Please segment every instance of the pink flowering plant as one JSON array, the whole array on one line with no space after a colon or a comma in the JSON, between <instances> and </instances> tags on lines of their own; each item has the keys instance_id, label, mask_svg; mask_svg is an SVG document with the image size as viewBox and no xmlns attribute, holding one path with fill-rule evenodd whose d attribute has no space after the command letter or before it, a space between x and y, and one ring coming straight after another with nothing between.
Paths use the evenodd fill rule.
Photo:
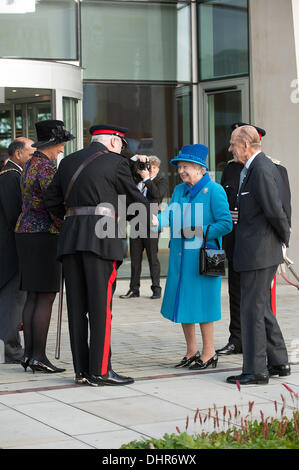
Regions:
<instances>
[{"instance_id":1,"label":"pink flowering plant","mask_svg":"<svg viewBox=\"0 0 299 470\"><path fill-rule=\"evenodd\" d=\"M221 409L217 408L216 404L206 412L201 412L197 409L192 420L188 415L183 429L176 425L176 433L164 435L162 439L143 439L139 441L133 441L121 447L123 449L246 449L299 449L299 419L298 394L288 385L283 383L291 398L291 403L287 404L286 398L281 394L281 409L275 399L274 403L275 417L266 417L263 411L259 409L258 419L254 419L254 401L248 401L248 407L242 407L242 411L236 404L232 407L225 406ZM241 394L241 385L237 383L237 388Z\"/></svg>"}]
</instances>

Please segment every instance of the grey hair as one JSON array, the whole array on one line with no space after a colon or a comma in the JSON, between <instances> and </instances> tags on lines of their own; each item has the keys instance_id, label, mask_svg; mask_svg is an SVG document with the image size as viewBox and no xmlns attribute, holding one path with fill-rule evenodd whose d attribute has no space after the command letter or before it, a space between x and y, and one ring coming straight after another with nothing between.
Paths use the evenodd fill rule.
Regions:
<instances>
[{"instance_id":1,"label":"grey hair","mask_svg":"<svg viewBox=\"0 0 299 470\"><path fill-rule=\"evenodd\" d=\"M152 155L147 158L149 158L149 162L152 164L157 166L160 167L161 163L161 161L157 156L153 155Z\"/></svg>"},{"instance_id":2,"label":"grey hair","mask_svg":"<svg viewBox=\"0 0 299 470\"><path fill-rule=\"evenodd\" d=\"M98 135L93 135L91 139L91 142L97 142L105 144L106 143L111 140L112 135L105 134L102 134Z\"/></svg>"},{"instance_id":3,"label":"grey hair","mask_svg":"<svg viewBox=\"0 0 299 470\"><path fill-rule=\"evenodd\" d=\"M206 166L205 168L204 166L197 163L193 163L194 167L198 169L200 172L201 170L202 175L205 175L207 172Z\"/></svg>"}]
</instances>

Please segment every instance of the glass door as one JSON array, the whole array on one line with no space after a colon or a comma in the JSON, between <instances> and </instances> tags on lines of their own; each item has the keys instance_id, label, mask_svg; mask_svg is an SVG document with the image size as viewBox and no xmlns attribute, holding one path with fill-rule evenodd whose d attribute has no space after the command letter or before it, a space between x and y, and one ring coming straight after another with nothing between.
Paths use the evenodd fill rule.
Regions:
<instances>
[{"instance_id":1,"label":"glass door","mask_svg":"<svg viewBox=\"0 0 299 470\"><path fill-rule=\"evenodd\" d=\"M35 123L39 121L52 118L52 111L51 90L28 89L18 88L14 89L6 88L4 103L0 103L0 152L6 152L9 145L15 138L23 136L35 140L36 138Z\"/></svg>"},{"instance_id":2,"label":"glass door","mask_svg":"<svg viewBox=\"0 0 299 470\"><path fill-rule=\"evenodd\" d=\"M203 138L202 142L209 147L209 167L211 176L216 182L220 182L223 170L228 162L232 157L228 150L233 124L240 121L249 122L249 104L248 87L246 79L239 82L226 81L230 83L217 82L215 83L205 83L202 89L203 112L202 119Z\"/></svg>"},{"instance_id":3,"label":"glass door","mask_svg":"<svg viewBox=\"0 0 299 470\"><path fill-rule=\"evenodd\" d=\"M75 137L75 139L70 141L66 143L64 155L67 155L77 150L78 142L77 138L78 118L78 100L73 98L63 97L63 119L66 129L72 133Z\"/></svg>"}]
</instances>

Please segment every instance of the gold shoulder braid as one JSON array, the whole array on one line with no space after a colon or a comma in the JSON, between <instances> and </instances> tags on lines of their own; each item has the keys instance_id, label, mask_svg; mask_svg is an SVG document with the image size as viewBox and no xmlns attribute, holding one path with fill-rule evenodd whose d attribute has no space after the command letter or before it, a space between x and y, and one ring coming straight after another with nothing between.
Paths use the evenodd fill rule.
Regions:
<instances>
[{"instance_id":1,"label":"gold shoulder braid","mask_svg":"<svg viewBox=\"0 0 299 470\"><path fill-rule=\"evenodd\" d=\"M282 164L281 163L279 160L275 159L268 155L267 156L274 164L278 165Z\"/></svg>"},{"instance_id":2,"label":"gold shoulder braid","mask_svg":"<svg viewBox=\"0 0 299 470\"><path fill-rule=\"evenodd\" d=\"M11 169L7 169L7 170L0 171L0 175L6 174L7 173L11 171L15 171L21 175L21 172L19 170L12 168Z\"/></svg>"}]
</instances>

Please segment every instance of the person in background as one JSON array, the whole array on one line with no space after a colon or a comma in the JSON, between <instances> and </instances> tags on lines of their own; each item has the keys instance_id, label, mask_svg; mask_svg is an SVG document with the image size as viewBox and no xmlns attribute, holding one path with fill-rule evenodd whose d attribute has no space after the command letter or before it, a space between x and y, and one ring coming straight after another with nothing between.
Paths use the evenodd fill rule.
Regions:
<instances>
[{"instance_id":1,"label":"person in background","mask_svg":"<svg viewBox=\"0 0 299 470\"><path fill-rule=\"evenodd\" d=\"M15 230L17 249L20 262L20 288L28 293L23 312L23 328L25 348L21 363L25 370L29 367L34 371L49 373L62 372L66 369L55 367L46 356L46 345L53 303L60 286L61 267L57 259L57 243L58 235L62 221L51 217L44 205L44 193L51 182L57 169L56 162L58 155L63 153L66 142L74 138L65 128L62 120L44 120L36 123L37 141L32 145L38 149L26 165L21 179L22 201L22 211L18 219Z\"/></svg>"},{"instance_id":2,"label":"person in background","mask_svg":"<svg viewBox=\"0 0 299 470\"><path fill-rule=\"evenodd\" d=\"M151 287L152 291L151 299L159 299L161 296L160 275L160 262L158 256L158 248L159 238L149 236L145 238L139 237L130 239L131 274L130 287L129 291L124 295L120 295L120 298L125 299L139 297L141 269L142 269L142 255L145 248L149 265L152 283ZM167 192L167 182L166 178L159 174L161 161L157 156L135 155L136 159L144 163L148 162L151 167L136 171L139 177L137 187L150 203L156 203L160 205Z\"/></svg>"},{"instance_id":3,"label":"person in background","mask_svg":"<svg viewBox=\"0 0 299 470\"><path fill-rule=\"evenodd\" d=\"M4 165L0 173L0 264L1 268L0 273L0 341L2 341L4 346L4 359L6 363L14 363L19 362L24 352L21 344L21 340L19 332L22 321L22 312L26 298L26 293L19 289L19 264L14 233L15 226L22 207L22 201L20 185L20 178L25 164L32 155L34 151L32 147L33 141L24 137L20 137L11 142L8 148L8 155L5 155Z\"/></svg>"},{"instance_id":4,"label":"person in background","mask_svg":"<svg viewBox=\"0 0 299 470\"><path fill-rule=\"evenodd\" d=\"M199 274L199 252L208 226L210 226L207 239L208 243L211 247L216 247L216 239L221 244L221 238L232 230L232 221L225 192L222 186L210 180L206 161L209 149L203 145L195 145L185 145L179 153L171 162L178 170L182 183L175 187L171 200L167 208L158 215L159 229L170 226L171 230L169 265L167 278L161 310L163 316L173 322L181 323L186 342L186 353L180 362L175 365L176 368L187 367L193 370L199 370L217 366L218 358L214 346L214 322L221 319L221 277L211 277ZM202 339L202 349L200 354L196 338L196 323L200 324ZM186 237L185 232L192 227L200 231L192 237L192 233ZM183 235L179 237L181 223L183 217ZM190 217L185 211L189 211Z\"/></svg>"}]
</instances>

